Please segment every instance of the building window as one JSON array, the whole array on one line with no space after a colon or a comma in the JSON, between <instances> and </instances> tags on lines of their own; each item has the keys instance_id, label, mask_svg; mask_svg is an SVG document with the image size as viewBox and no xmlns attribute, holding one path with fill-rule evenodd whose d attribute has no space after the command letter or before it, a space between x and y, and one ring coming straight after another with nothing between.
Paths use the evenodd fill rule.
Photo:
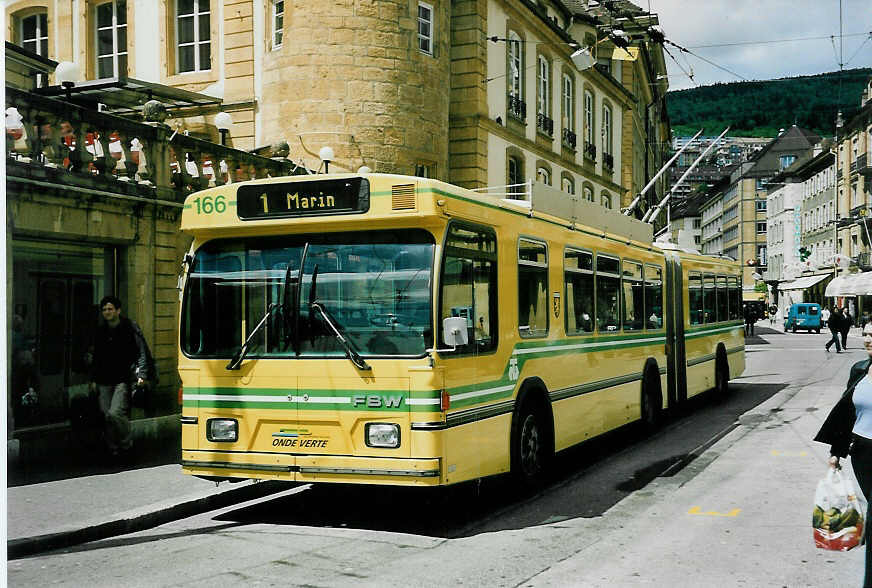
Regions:
<instances>
[{"instance_id":1,"label":"building window","mask_svg":"<svg viewBox=\"0 0 872 588\"><path fill-rule=\"evenodd\" d=\"M126 0L114 0L100 4L95 7L95 25L96 67L98 79L122 76L127 75L127 61L128 57L127 42Z\"/></svg>"},{"instance_id":2,"label":"building window","mask_svg":"<svg viewBox=\"0 0 872 588\"><path fill-rule=\"evenodd\" d=\"M757 200L756 203L756 211L759 212L765 212L767 209L767 204L766 200Z\"/></svg>"},{"instance_id":3,"label":"building window","mask_svg":"<svg viewBox=\"0 0 872 588\"><path fill-rule=\"evenodd\" d=\"M550 114L550 103L549 99L550 93L550 70L548 61L543 55L538 55L538 76L537 83L538 87L537 104L537 113L547 116Z\"/></svg>"},{"instance_id":4,"label":"building window","mask_svg":"<svg viewBox=\"0 0 872 588\"><path fill-rule=\"evenodd\" d=\"M21 46L26 49L44 57L48 55L48 42L47 13L41 12L21 19L19 37Z\"/></svg>"},{"instance_id":5,"label":"building window","mask_svg":"<svg viewBox=\"0 0 872 588\"><path fill-rule=\"evenodd\" d=\"M418 177L436 179L436 164L431 162L418 162L415 166L415 171L414 175Z\"/></svg>"},{"instance_id":6,"label":"building window","mask_svg":"<svg viewBox=\"0 0 872 588\"><path fill-rule=\"evenodd\" d=\"M568 194L575 194L574 182L571 178L567 177L562 177L562 191Z\"/></svg>"},{"instance_id":7,"label":"building window","mask_svg":"<svg viewBox=\"0 0 872 588\"><path fill-rule=\"evenodd\" d=\"M524 183L523 168L522 160L515 156L510 156L508 159L508 192L520 194L523 190L522 184Z\"/></svg>"},{"instance_id":8,"label":"building window","mask_svg":"<svg viewBox=\"0 0 872 588\"><path fill-rule=\"evenodd\" d=\"M594 103L593 95L590 91L585 91L584 96L584 110L585 140L587 144L594 145L594 109L593 111Z\"/></svg>"},{"instance_id":9,"label":"building window","mask_svg":"<svg viewBox=\"0 0 872 588\"><path fill-rule=\"evenodd\" d=\"M757 260L760 266L767 266L767 247L764 245L758 245L757 248Z\"/></svg>"},{"instance_id":10,"label":"building window","mask_svg":"<svg viewBox=\"0 0 872 588\"><path fill-rule=\"evenodd\" d=\"M603 144L602 146L604 154L612 154L613 150L612 141L613 143L612 126L612 111L610 107L606 105L603 106L602 132Z\"/></svg>"},{"instance_id":11,"label":"building window","mask_svg":"<svg viewBox=\"0 0 872 588\"><path fill-rule=\"evenodd\" d=\"M612 209L612 196L604 191L601 195L601 204L604 208L608 209Z\"/></svg>"},{"instance_id":12,"label":"building window","mask_svg":"<svg viewBox=\"0 0 872 588\"><path fill-rule=\"evenodd\" d=\"M699 218L694 218L692 221L692 228L695 229L699 229L701 226L701 219Z\"/></svg>"},{"instance_id":13,"label":"building window","mask_svg":"<svg viewBox=\"0 0 872 588\"><path fill-rule=\"evenodd\" d=\"M539 167L537 170L537 181L545 184L551 186L551 174L549 170L543 167Z\"/></svg>"},{"instance_id":14,"label":"building window","mask_svg":"<svg viewBox=\"0 0 872 588\"><path fill-rule=\"evenodd\" d=\"M283 42L284 12L284 0L272 0L272 9L273 43L272 48L277 49L281 47Z\"/></svg>"},{"instance_id":15,"label":"building window","mask_svg":"<svg viewBox=\"0 0 872 588\"><path fill-rule=\"evenodd\" d=\"M433 9L431 5L419 1L417 18L418 24L418 47L421 52L429 55L433 55Z\"/></svg>"},{"instance_id":16,"label":"building window","mask_svg":"<svg viewBox=\"0 0 872 588\"><path fill-rule=\"evenodd\" d=\"M594 200L593 191L590 187L585 186L583 189L583 196L584 200L591 202L595 201Z\"/></svg>"},{"instance_id":17,"label":"building window","mask_svg":"<svg viewBox=\"0 0 872 588\"><path fill-rule=\"evenodd\" d=\"M508 81L508 114L518 120L524 122L526 118L526 104L523 100L523 70L522 41L516 32L510 31L508 37L509 40L507 45L508 51L507 77Z\"/></svg>"},{"instance_id":18,"label":"building window","mask_svg":"<svg viewBox=\"0 0 872 588\"><path fill-rule=\"evenodd\" d=\"M767 224L764 220L764 222L757 222L756 225L756 233L759 234L766 234L767 232Z\"/></svg>"},{"instance_id":19,"label":"building window","mask_svg":"<svg viewBox=\"0 0 872 588\"><path fill-rule=\"evenodd\" d=\"M209 0L177 0L176 7L177 72L181 73L200 71L205 71L211 69L211 25Z\"/></svg>"},{"instance_id":20,"label":"building window","mask_svg":"<svg viewBox=\"0 0 872 588\"><path fill-rule=\"evenodd\" d=\"M796 155L781 155L779 159L780 170L783 170L790 166L796 159Z\"/></svg>"}]
</instances>

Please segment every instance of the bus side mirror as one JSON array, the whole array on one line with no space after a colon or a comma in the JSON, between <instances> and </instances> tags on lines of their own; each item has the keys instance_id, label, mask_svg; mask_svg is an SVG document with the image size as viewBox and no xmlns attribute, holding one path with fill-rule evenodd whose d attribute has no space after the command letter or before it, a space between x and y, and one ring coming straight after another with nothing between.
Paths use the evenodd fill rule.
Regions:
<instances>
[{"instance_id":1,"label":"bus side mirror","mask_svg":"<svg viewBox=\"0 0 872 588\"><path fill-rule=\"evenodd\" d=\"M467 345L468 341L467 318L463 317L446 317L443 321L443 340L445 345L453 347Z\"/></svg>"}]
</instances>

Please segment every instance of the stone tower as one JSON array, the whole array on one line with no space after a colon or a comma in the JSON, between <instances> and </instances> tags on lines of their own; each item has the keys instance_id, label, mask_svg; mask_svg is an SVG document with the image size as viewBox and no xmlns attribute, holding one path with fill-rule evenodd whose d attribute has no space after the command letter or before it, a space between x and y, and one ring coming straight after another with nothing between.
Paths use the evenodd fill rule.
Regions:
<instances>
[{"instance_id":1,"label":"stone tower","mask_svg":"<svg viewBox=\"0 0 872 588\"><path fill-rule=\"evenodd\" d=\"M331 146L336 153L330 172L355 171L364 164L376 172L415 174L417 166L428 165L431 177L448 178L448 127L450 92L450 1L432 0L425 5L432 9L432 55L419 49L418 26L419 2L407 0L338 0L334 2L296 1L286 2L283 46L264 54L263 95L259 102L263 123L264 145L288 140L291 158L316 168L319 164L318 153L322 146Z\"/></svg>"}]
</instances>

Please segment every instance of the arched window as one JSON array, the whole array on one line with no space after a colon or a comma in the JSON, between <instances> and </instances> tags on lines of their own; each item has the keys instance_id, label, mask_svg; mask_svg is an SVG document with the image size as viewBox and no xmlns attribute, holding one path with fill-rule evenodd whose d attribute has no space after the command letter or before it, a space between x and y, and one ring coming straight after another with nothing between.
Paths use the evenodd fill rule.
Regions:
<instances>
[{"instance_id":1,"label":"arched window","mask_svg":"<svg viewBox=\"0 0 872 588\"><path fill-rule=\"evenodd\" d=\"M522 91L523 85L522 78L523 74L522 55L522 41L518 34L511 30L508 37L509 39L508 48L509 82L509 94L514 97L520 99L522 98Z\"/></svg>"},{"instance_id":2,"label":"arched window","mask_svg":"<svg viewBox=\"0 0 872 588\"><path fill-rule=\"evenodd\" d=\"M573 132L575 128L574 113L574 82L571 76L564 73L563 78L563 92L562 96L563 112L563 128Z\"/></svg>"},{"instance_id":3,"label":"arched window","mask_svg":"<svg viewBox=\"0 0 872 588\"><path fill-rule=\"evenodd\" d=\"M586 143L594 146L594 98L592 92L588 91L584 91L584 121L585 131L584 129Z\"/></svg>"},{"instance_id":4,"label":"arched window","mask_svg":"<svg viewBox=\"0 0 872 588\"><path fill-rule=\"evenodd\" d=\"M36 12L20 19L19 23L18 32L19 45L24 48L44 57L48 55L48 37L47 16L47 12Z\"/></svg>"},{"instance_id":5,"label":"arched window","mask_svg":"<svg viewBox=\"0 0 872 588\"><path fill-rule=\"evenodd\" d=\"M606 192L601 193L601 204L604 208L608 209L612 209L612 196Z\"/></svg>"},{"instance_id":6,"label":"arched window","mask_svg":"<svg viewBox=\"0 0 872 588\"><path fill-rule=\"evenodd\" d=\"M604 104L602 114L602 131L603 143L602 148L604 154L613 154L612 114L610 106Z\"/></svg>"},{"instance_id":7,"label":"arched window","mask_svg":"<svg viewBox=\"0 0 872 588\"><path fill-rule=\"evenodd\" d=\"M509 186L506 192L513 193L521 193L524 189L518 184L523 184L524 180L523 171L523 162L518 156L509 156L507 161L508 173L507 182Z\"/></svg>"},{"instance_id":8,"label":"arched window","mask_svg":"<svg viewBox=\"0 0 872 588\"><path fill-rule=\"evenodd\" d=\"M549 170L543 167L539 167L537 170L537 181L538 181L547 185L551 185L551 174Z\"/></svg>"},{"instance_id":9,"label":"arched window","mask_svg":"<svg viewBox=\"0 0 872 588\"><path fill-rule=\"evenodd\" d=\"M575 188L573 179L565 175L562 179L562 191L568 194L575 194Z\"/></svg>"},{"instance_id":10,"label":"arched window","mask_svg":"<svg viewBox=\"0 0 872 588\"><path fill-rule=\"evenodd\" d=\"M588 186L584 186L583 191L583 198L586 200L590 202L594 202L594 197L592 188Z\"/></svg>"}]
</instances>

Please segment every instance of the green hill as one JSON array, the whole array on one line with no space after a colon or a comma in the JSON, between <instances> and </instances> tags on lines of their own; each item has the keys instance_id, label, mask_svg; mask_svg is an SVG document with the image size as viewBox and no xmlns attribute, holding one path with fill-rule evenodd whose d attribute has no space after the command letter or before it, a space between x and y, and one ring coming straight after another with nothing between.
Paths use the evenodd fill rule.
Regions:
<instances>
[{"instance_id":1,"label":"green hill","mask_svg":"<svg viewBox=\"0 0 872 588\"><path fill-rule=\"evenodd\" d=\"M691 136L703 126L707 135L717 135L729 124L731 136L775 137L779 129L795 124L824 136L834 135L836 113L840 108L846 121L859 109L861 93L872 72L870 67L816 75L763 81L723 83L667 93L667 105L674 136Z\"/></svg>"}]
</instances>

